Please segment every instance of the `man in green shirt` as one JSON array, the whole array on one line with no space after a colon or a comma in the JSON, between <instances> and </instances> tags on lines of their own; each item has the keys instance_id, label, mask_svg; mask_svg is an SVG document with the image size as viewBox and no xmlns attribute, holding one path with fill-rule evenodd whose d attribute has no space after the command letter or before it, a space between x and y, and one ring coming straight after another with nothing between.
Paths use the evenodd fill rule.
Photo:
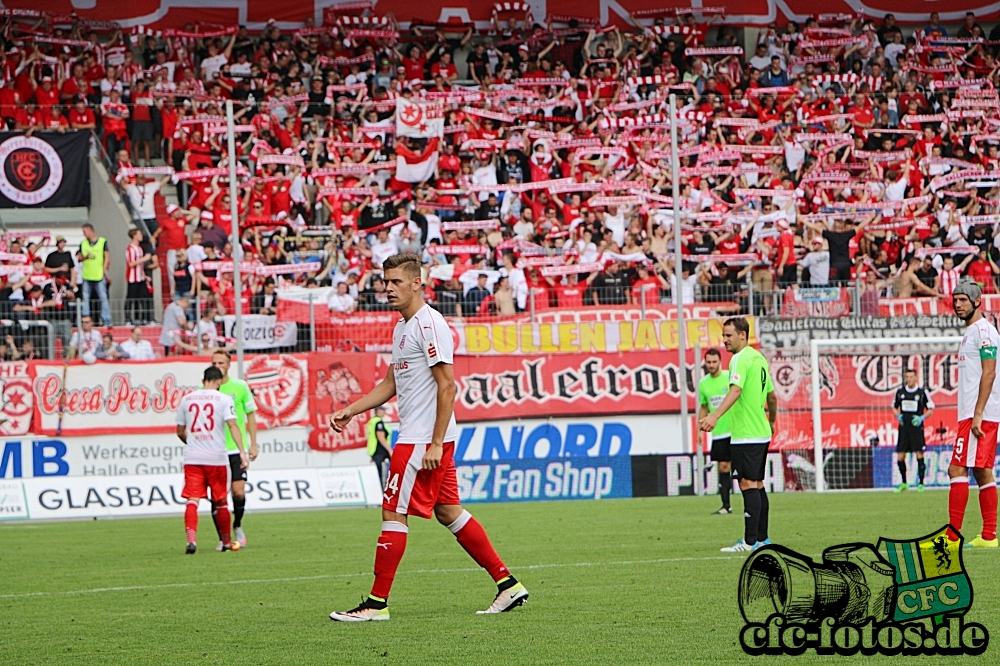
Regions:
<instances>
[{"instance_id":1,"label":"man in green shirt","mask_svg":"<svg viewBox=\"0 0 1000 666\"><path fill-rule=\"evenodd\" d=\"M250 461L255 461L259 452L257 442L257 427L255 415L257 408L253 395L247 383L243 380L229 375L231 358L228 352L220 350L212 353L212 365L223 373L223 381L218 391L233 397L236 415L236 420L244 442L249 441L248 457ZM245 485L248 477L247 471L239 466L239 451L231 435L227 432L226 443L231 469L231 493L233 497L234 540L239 542L242 548L246 546L246 538L242 528L242 520L245 509ZM221 543L216 549L220 550Z\"/></svg>"},{"instance_id":2,"label":"man in green shirt","mask_svg":"<svg viewBox=\"0 0 1000 666\"><path fill-rule=\"evenodd\" d=\"M748 345L749 325L745 318L730 318L723 325L723 338L726 349L734 354L729 365L729 390L718 410L700 419L699 425L702 431L711 432L718 426L720 418L728 413L730 420L732 469L736 472L744 502L745 534L734 546L721 549L722 552L749 552L770 543L768 536L769 501L763 487L763 482L767 453L776 424L777 404L767 362L762 354Z\"/></svg>"},{"instance_id":3,"label":"man in green shirt","mask_svg":"<svg viewBox=\"0 0 1000 666\"><path fill-rule=\"evenodd\" d=\"M722 369L721 354L717 349L709 349L704 355L704 365L706 374L699 383L699 420L716 411L723 401L729 390L729 372ZM731 515L730 494L732 489L729 414L719 419L712 433L711 460L718 465L718 485L723 507L713 513L717 515Z\"/></svg>"}]
</instances>

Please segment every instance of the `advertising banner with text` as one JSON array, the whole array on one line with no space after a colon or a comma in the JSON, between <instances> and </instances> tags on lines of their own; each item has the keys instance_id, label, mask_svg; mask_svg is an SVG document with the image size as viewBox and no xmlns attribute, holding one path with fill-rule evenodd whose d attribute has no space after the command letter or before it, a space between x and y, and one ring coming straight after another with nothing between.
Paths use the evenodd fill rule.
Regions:
<instances>
[{"instance_id":1,"label":"advertising banner with text","mask_svg":"<svg viewBox=\"0 0 1000 666\"><path fill-rule=\"evenodd\" d=\"M513 460L498 462L489 462L471 465L459 464L456 469L460 498L463 503L620 498L632 496L631 460L627 457L570 458L559 460Z\"/></svg>"},{"instance_id":2,"label":"advertising banner with text","mask_svg":"<svg viewBox=\"0 0 1000 666\"><path fill-rule=\"evenodd\" d=\"M0 479L0 520L21 520L120 517L164 514L181 516L186 502L181 496L184 485L183 473L157 475L62 477L44 477L21 479ZM381 504L381 485L374 465L359 467L311 468L260 471L246 485L247 510L315 508L337 506L372 506ZM209 510L208 502L203 502L201 508L206 514Z\"/></svg>"},{"instance_id":3,"label":"advertising banner with text","mask_svg":"<svg viewBox=\"0 0 1000 666\"><path fill-rule=\"evenodd\" d=\"M183 467L184 446L175 433L119 435L113 431L102 435L77 437L39 436L8 437L0 440L0 478L15 478L65 476L114 476L180 473ZM250 479L260 470L317 467L353 466L368 464L369 460L364 447L331 451L318 451L309 446L310 427L294 426L258 431L257 439L259 456L250 466Z\"/></svg>"}]
</instances>

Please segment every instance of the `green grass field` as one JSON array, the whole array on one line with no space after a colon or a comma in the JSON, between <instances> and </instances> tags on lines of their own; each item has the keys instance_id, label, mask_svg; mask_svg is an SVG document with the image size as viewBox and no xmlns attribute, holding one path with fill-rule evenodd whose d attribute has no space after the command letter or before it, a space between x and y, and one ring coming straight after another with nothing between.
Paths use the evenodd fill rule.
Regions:
<instances>
[{"instance_id":1,"label":"green grass field","mask_svg":"<svg viewBox=\"0 0 1000 666\"><path fill-rule=\"evenodd\" d=\"M741 621L735 597L742 557L718 553L742 534L742 518L709 516L718 505L716 498L658 498L472 506L510 568L529 588L532 598L524 607L500 616L477 617L473 611L489 606L496 589L441 525L413 519L408 547L393 589L391 622L347 625L330 622L328 612L353 607L370 588L373 549L381 521L377 509L250 514L245 521L250 546L239 553L215 553L213 529L203 517L200 527L202 552L184 557L182 515L173 518L1 525L0 533L0 664L714 664L748 663L737 642ZM917 494L772 494L772 539L816 558L824 547L845 542L922 536L946 523L946 495L940 491ZM965 562L976 590L970 617L1000 636L1000 551L966 551ZM853 663L874 659L806 656L783 658L793 663ZM979 531L978 508L973 492L967 533ZM1000 663L999 645L991 645L981 663Z\"/></svg>"}]
</instances>

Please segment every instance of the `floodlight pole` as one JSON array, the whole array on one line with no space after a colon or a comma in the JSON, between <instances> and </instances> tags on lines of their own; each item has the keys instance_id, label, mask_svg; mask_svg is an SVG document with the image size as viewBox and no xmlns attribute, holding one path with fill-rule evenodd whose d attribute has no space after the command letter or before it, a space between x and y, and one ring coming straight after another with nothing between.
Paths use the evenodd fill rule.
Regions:
<instances>
[{"instance_id":1,"label":"floodlight pole","mask_svg":"<svg viewBox=\"0 0 1000 666\"><path fill-rule=\"evenodd\" d=\"M233 280L235 311L234 334L236 339L237 361L237 377L244 379L244 346L242 316L242 286L240 266L241 257L240 225L237 196L238 195L236 165L235 136L233 106L232 100L227 100L226 105L230 200L232 257L233 271Z\"/></svg>"},{"instance_id":2,"label":"floodlight pole","mask_svg":"<svg viewBox=\"0 0 1000 666\"><path fill-rule=\"evenodd\" d=\"M686 342L683 299L683 283L681 218L679 206L679 160L678 156L676 94L672 93L669 98L669 108L671 152L672 207L673 211L675 258L675 294L677 314L680 386L681 420L681 435L684 452L690 446L687 375L686 362Z\"/></svg>"}]
</instances>

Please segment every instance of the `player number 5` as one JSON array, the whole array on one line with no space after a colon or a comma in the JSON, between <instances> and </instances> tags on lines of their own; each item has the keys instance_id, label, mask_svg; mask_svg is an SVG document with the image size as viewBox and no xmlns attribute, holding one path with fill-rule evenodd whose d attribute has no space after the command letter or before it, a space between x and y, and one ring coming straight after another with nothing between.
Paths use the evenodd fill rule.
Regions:
<instances>
[{"instance_id":1,"label":"player number 5","mask_svg":"<svg viewBox=\"0 0 1000 666\"><path fill-rule=\"evenodd\" d=\"M964 451L965 439L961 437L958 437L956 443L956 448L955 453L960 454Z\"/></svg>"}]
</instances>

